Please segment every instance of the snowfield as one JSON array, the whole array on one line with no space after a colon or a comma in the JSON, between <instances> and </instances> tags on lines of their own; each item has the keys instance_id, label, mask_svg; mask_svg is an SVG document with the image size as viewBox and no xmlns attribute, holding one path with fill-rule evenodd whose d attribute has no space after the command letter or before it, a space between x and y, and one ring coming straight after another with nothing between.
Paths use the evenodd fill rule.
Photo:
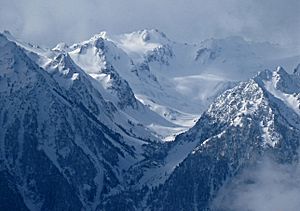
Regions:
<instances>
[{"instance_id":1,"label":"snowfield","mask_svg":"<svg viewBox=\"0 0 300 211\"><path fill-rule=\"evenodd\" d=\"M72 44L60 43L52 49L43 48L16 39L8 32L0 33L0 187L0 210L133 210L199 210L222 209L222 204L231 204L230 189L238 196L240 192L236 184L243 183L247 192L252 193L251 185L258 187L262 174L247 174L255 169L264 169L265 159L271 159L275 167L266 165L269 170L291 169L279 165L298 165L299 156L298 152L300 136L300 54L275 44L251 42L240 37L230 37L222 39L208 39L196 44L172 41L163 33L155 29L138 31L120 35L111 35L103 31L84 41ZM241 207L239 203L234 203L235 207Z\"/></svg>"}]
</instances>

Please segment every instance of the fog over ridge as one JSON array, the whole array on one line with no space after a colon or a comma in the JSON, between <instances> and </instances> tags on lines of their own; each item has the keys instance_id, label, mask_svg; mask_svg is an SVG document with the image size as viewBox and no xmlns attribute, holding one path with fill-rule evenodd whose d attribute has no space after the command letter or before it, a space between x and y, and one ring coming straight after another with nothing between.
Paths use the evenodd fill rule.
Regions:
<instances>
[{"instance_id":1,"label":"fog over ridge","mask_svg":"<svg viewBox=\"0 0 300 211\"><path fill-rule=\"evenodd\" d=\"M157 28L164 32L173 40L197 42L210 37L223 37L237 35L253 40L273 42L295 47L300 49L300 2L296 0L281 1L277 0L253 0L245 1L233 0L221 1L213 0L209 1L201 0L165 0L161 1L153 0L129 0L125 1L119 0L81 0L73 1L69 0L61 1L55 0L51 1L39 0L0 0L0 31L7 29L21 39L47 46L53 46L60 41L75 42L88 38L92 35L104 30L114 34L134 31L146 28Z\"/></svg>"}]
</instances>

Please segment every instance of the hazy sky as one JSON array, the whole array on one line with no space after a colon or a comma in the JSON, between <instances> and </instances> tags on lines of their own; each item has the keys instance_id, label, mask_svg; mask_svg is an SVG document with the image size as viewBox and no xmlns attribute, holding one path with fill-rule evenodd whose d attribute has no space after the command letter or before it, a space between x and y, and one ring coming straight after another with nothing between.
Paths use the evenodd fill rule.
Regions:
<instances>
[{"instance_id":1,"label":"hazy sky","mask_svg":"<svg viewBox=\"0 0 300 211\"><path fill-rule=\"evenodd\" d=\"M147 28L156 28L166 33L171 39L180 41L197 42L208 37L222 37L232 35L240 35L252 40L270 41L300 47L300 0L294 0L46 0L0 0L0 31L7 29L21 39L48 46L52 46L61 41L73 42L89 38L92 35L104 30L110 33L117 34Z\"/></svg>"}]
</instances>

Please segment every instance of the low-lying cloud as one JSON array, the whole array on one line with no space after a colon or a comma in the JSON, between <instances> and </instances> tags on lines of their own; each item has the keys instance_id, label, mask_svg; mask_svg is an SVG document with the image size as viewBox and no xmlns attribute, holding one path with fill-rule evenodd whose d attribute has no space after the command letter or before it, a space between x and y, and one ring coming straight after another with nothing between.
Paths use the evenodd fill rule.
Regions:
<instances>
[{"instance_id":1,"label":"low-lying cloud","mask_svg":"<svg viewBox=\"0 0 300 211\"><path fill-rule=\"evenodd\" d=\"M300 207L300 164L287 164L285 165L276 163L270 159L265 159L257 165L246 170L229 184L223 187L213 203L214 210L239 211L243 210L246 211L262 211L279 210L298 211Z\"/></svg>"}]
</instances>

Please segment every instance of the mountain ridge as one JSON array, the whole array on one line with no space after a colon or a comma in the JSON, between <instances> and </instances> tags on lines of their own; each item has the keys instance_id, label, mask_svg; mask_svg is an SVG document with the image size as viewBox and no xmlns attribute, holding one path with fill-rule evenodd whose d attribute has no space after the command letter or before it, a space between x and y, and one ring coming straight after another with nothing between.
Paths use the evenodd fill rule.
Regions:
<instances>
[{"instance_id":1,"label":"mountain ridge","mask_svg":"<svg viewBox=\"0 0 300 211\"><path fill-rule=\"evenodd\" d=\"M4 189L0 190L0 209L35 210L71 209L76 210L205 210L222 209L216 201L225 199L220 192L235 183L236 178L243 178L242 172L254 168L267 154L276 163L285 165L297 163L300 132L300 79L297 65L292 75L279 66L275 71L265 70L248 79L246 75L232 79L231 74L243 67L238 62L249 61L245 70L250 76L254 72L253 68L263 69L256 58L272 57L271 50L278 49L266 44L267 50L252 57L252 52L265 47L257 44L253 45L243 39L209 40L199 45L177 44L156 30L148 31L143 30L123 36L137 36L143 45L153 42L148 50L140 54L138 59L132 57L105 33L101 33L86 41L72 45L60 44L51 50L20 42L8 34L0 34L0 177ZM292 57L293 63L300 64L296 57ZM152 45L162 39L164 43ZM237 57L244 50L242 58ZM65 198L61 193L69 193ZM225 69L234 66L233 70Z\"/></svg>"}]
</instances>

